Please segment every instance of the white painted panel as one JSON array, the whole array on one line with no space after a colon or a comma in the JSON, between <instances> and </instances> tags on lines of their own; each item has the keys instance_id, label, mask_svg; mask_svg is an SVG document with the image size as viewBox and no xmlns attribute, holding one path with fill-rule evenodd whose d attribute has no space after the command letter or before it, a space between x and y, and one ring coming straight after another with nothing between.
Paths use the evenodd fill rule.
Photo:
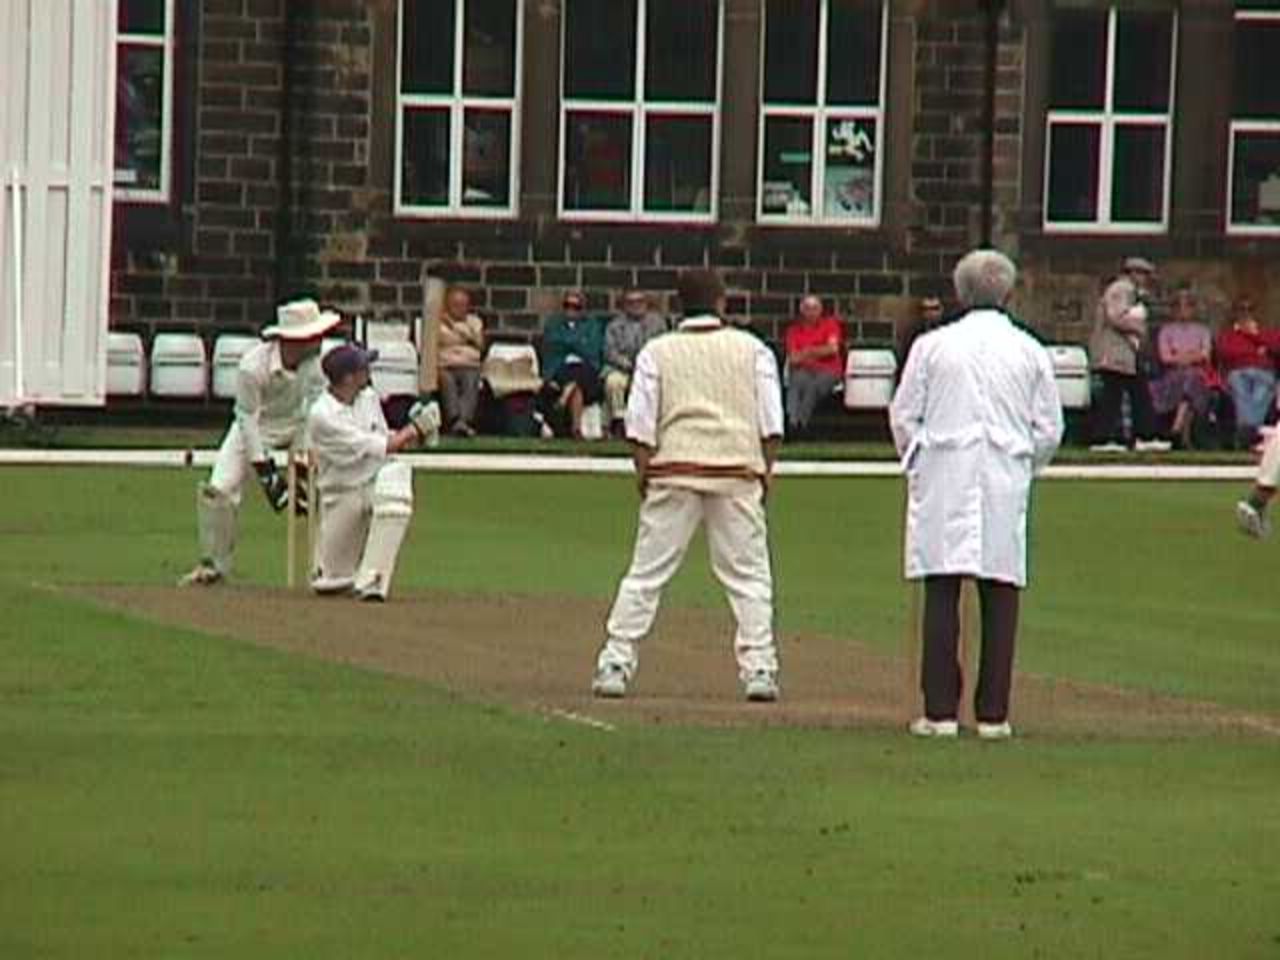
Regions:
<instances>
[{"instance_id":1,"label":"white painted panel","mask_svg":"<svg viewBox=\"0 0 1280 960\"><path fill-rule=\"evenodd\" d=\"M15 403L97 405L105 400L106 353L115 90L115 39L117 0L0 0L1 55L0 78L6 95L0 104L0 169L5 185L4 202L0 204L0 266L6 274L0 280L0 405ZM20 210L21 253L17 254L14 213Z\"/></svg>"}]
</instances>

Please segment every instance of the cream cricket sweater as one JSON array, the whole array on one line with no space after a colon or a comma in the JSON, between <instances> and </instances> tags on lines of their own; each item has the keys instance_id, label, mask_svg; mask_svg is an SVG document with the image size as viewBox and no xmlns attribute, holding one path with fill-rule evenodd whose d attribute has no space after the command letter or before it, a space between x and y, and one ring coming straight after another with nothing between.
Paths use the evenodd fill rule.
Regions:
<instances>
[{"instance_id":1,"label":"cream cricket sweater","mask_svg":"<svg viewBox=\"0 0 1280 960\"><path fill-rule=\"evenodd\" d=\"M657 423L657 447L651 463L659 472L664 465L718 468L740 468L760 476L766 472L758 419L755 367L758 342L748 334L726 326L707 330L681 330L655 338L646 346L653 354L659 377L659 405Z\"/></svg>"}]
</instances>

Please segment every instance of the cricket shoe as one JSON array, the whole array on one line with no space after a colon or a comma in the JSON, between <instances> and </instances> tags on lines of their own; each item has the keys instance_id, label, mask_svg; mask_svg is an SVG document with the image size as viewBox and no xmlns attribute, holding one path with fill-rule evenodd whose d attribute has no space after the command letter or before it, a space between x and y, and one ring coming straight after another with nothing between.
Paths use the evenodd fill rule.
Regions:
<instances>
[{"instance_id":1,"label":"cricket shoe","mask_svg":"<svg viewBox=\"0 0 1280 960\"><path fill-rule=\"evenodd\" d=\"M1258 539L1265 539L1270 535L1271 529L1270 523L1265 513L1246 500L1241 500L1236 505L1236 519L1239 530L1246 535Z\"/></svg>"},{"instance_id":2,"label":"cricket shoe","mask_svg":"<svg viewBox=\"0 0 1280 960\"><path fill-rule=\"evenodd\" d=\"M957 720L932 720L923 716L915 719L908 725L908 730L911 735L924 738L954 738L958 736L959 726Z\"/></svg>"},{"instance_id":3,"label":"cricket shoe","mask_svg":"<svg viewBox=\"0 0 1280 960\"><path fill-rule=\"evenodd\" d=\"M610 699L619 699L625 697L628 683L626 674L623 668L615 664L611 664L602 667L597 670L592 682L592 692L595 697Z\"/></svg>"},{"instance_id":4,"label":"cricket shoe","mask_svg":"<svg viewBox=\"0 0 1280 960\"><path fill-rule=\"evenodd\" d=\"M1103 443L1094 444L1089 447L1090 452L1101 453L1126 453L1129 449L1122 444L1117 442L1107 442Z\"/></svg>"},{"instance_id":5,"label":"cricket shoe","mask_svg":"<svg viewBox=\"0 0 1280 960\"><path fill-rule=\"evenodd\" d=\"M192 570L178 580L178 586L210 586L220 583L223 579L222 573L212 564L206 561L201 561Z\"/></svg>"},{"instance_id":6,"label":"cricket shoe","mask_svg":"<svg viewBox=\"0 0 1280 960\"><path fill-rule=\"evenodd\" d=\"M1172 444L1170 441L1161 439L1151 439L1141 440L1135 440L1134 447L1134 451L1139 452L1158 453L1169 452L1172 448Z\"/></svg>"},{"instance_id":7,"label":"cricket shoe","mask_svg":"<svg viewBox=\"0 0 1280 960\"><path fill-rule=\"evenodd\" d=\"M744 693L747 700L751 702L774 702L778 699L780 691L776 674L766 670L757 670L750 674L744 682Z\"/></svg>"},{"instance_id":8,"label":"cricket shoe","mask_svg":"<svg viewBox=\"0 0 1280 960\"><path fill-rule=\"evenodd\" d=\"M1007 740L1013 737L1013 727L1008 721L995 723L981 722L977 723L977 735L980 740L994 741Z\"/></svg>"}]
</instances>

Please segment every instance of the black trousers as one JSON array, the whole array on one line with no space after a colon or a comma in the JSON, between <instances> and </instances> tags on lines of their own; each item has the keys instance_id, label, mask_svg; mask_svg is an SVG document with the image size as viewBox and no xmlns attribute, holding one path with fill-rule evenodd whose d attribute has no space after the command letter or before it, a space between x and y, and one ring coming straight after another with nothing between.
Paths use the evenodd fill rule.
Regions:
<instances>
[{"instance_id":1,"label":"black trousers","mask_svg":"<svg viewBox=\"0 0 1280 960\"><path fill-rule=\"evenodd\" d=\"M1124 374L1108 371L1099 371L1102 386L1101 395L1094 399L1091 427L1091 435L1093 443L1117 442L1127 444L1130 439L1150 439L1155 437L1154 415L1149 387L1145 376ZM1123 436L1122 421L1122 402L1125 395L1129 397L1132 422L1133 438Z\"/></svg>"},{"instance_id":2,"label":"black trousers","mask_svg":"<svg viewBox=\"0 0 1280 960\"><path fill-rule=\"evenodd\" d=\"M946 575L925 577L921 684L925 702L925 715L932 720L957 719L964 678L957 654L960 623L959 605L962 577ZM975 717L981 723L1000 723L1008 718L1020 592L1013 584L979 578L978 583L982 628L979 677L975 695Z\"/></svg>"}]
</instances>

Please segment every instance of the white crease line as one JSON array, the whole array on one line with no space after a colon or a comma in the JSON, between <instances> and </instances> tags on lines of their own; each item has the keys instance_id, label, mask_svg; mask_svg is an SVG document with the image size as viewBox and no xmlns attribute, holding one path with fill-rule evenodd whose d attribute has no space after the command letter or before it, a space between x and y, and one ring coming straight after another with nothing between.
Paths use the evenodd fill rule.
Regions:
<instances>
[{"instance_id":1,"label":"white crease line","mask_svg":"<svg viewBox=\"0 0 1280 960\"><path fill-rule=\"evenodd\" d=\"M548 712L550 716L570 722L607 732L615 732L615 726L604 721L570 711L559 709L553 709Z\"/></svg>"}]
</instances>

